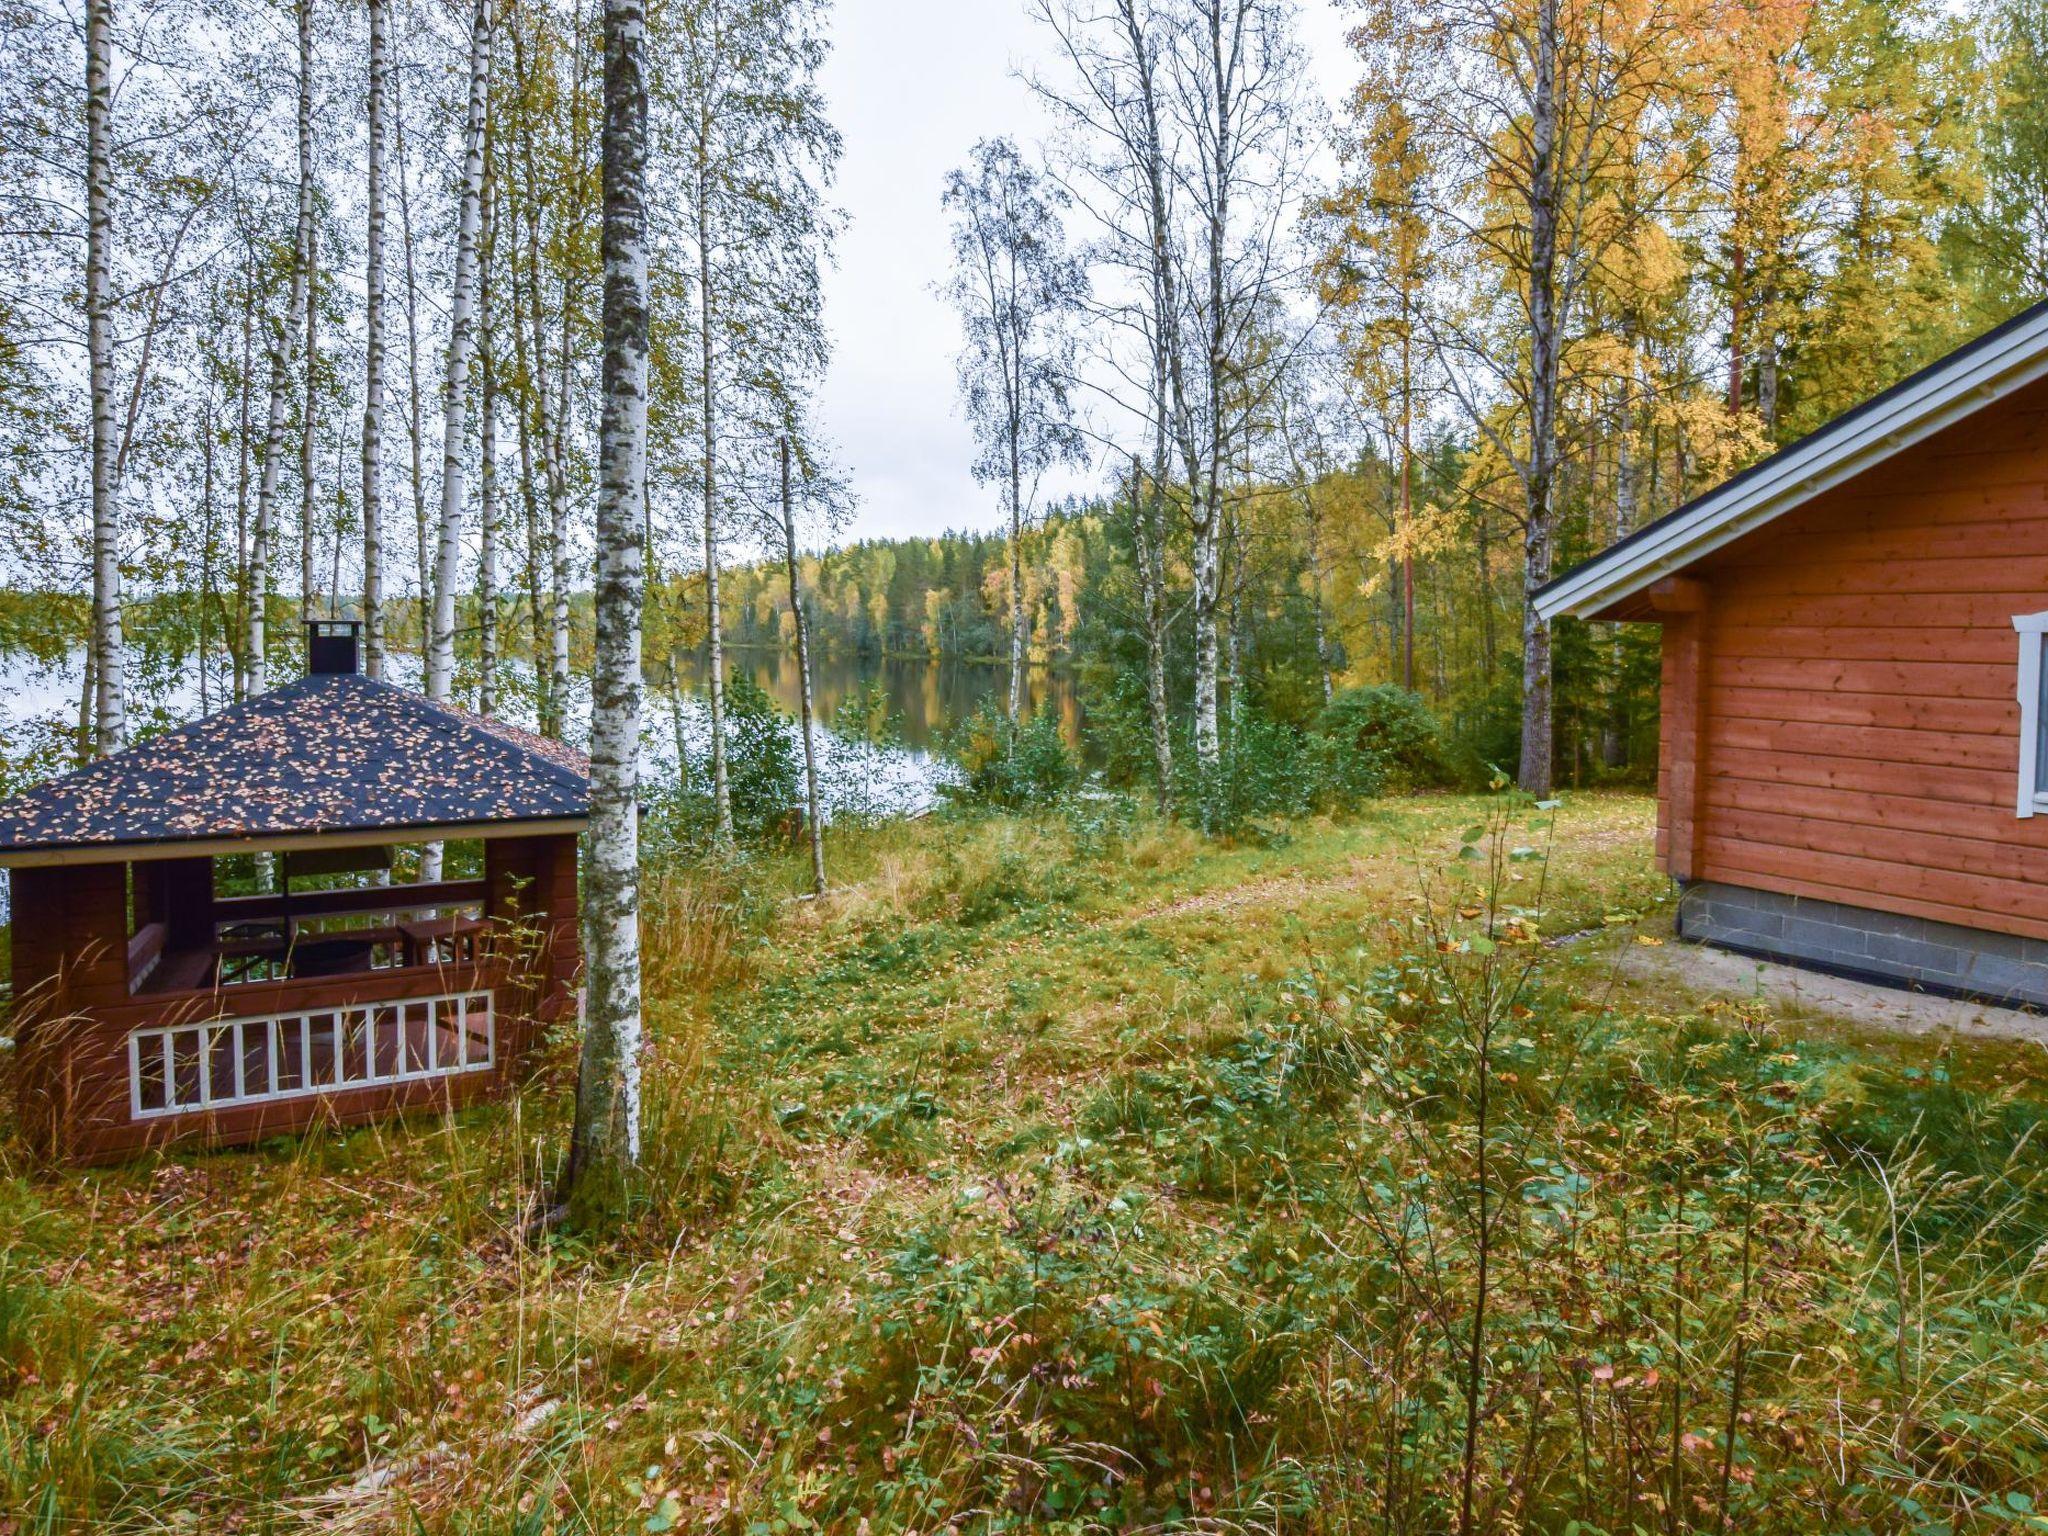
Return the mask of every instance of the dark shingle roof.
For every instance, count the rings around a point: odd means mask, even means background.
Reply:
[[[0,854],[74,847],[305,835],[584,817],[589,811],[588,759],[572,748],[511,725],[431,702],[417,693],[359,675],[344,673],[307,676],[250,701],[163,734],[0,804]]]

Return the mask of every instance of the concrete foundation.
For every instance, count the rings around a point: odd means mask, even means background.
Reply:
[[[1678,908],[1677,931],[1682,938],[1745,954],[1808,967],[1836,975],[1998,1005],[2048,1011],[2048,940],[2027,939],[1811,898],[1784,895],[1703,880],[1687,886]]]

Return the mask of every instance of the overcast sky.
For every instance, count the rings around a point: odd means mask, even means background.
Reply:
[[[834,362],[819,400],[822,427],[834,440],[861,505],[846,538],[911,535],[994,525],[1001,515],[995,489],[976,485],[969,471],[973,446],[954,394],[957,323],[935,289],[948,268],[948,236],[939,201],[943,178],[978,138],[1005,135],[1035,147],[1047,123],[1018,73],[1045,57],[1045,40],[1025,16],[1021,0],[837,0],[833,51],[823,82],[845,148],[837,199],[850,218],[827,282],[827,319],[834,337]],[[1340,99],[1349,67],[1341,44],[1345,21],[1327,0],[1301,0],[1301,33],[1320,92],[1329,101]]]

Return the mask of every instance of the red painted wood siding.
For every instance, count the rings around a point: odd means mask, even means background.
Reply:
[[[1700,776],[1695,807],[1697,877],[2048,939],[2048,817],[2015,816],[2020,728],[2013,615],[2048,610],[2048,387],[2035,385],[1695,567],[1709,594],[1702,635]],[[1660,854],[1671,868],[1672,778],[1669,747],[1660,774]],[[1667,626],[1665,680],[1669,718],[1678,650]]]

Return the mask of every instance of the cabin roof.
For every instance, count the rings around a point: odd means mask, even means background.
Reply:
[[[309,675],[248,701],[160,735],[0,803],[0,865],[90,861],[95,851],[126,859],[224,850],[221,845],[288,846],[320,840],[371,841],[365,834],[480,835],[538,821],[562,832],[580,828],[589,806],[588,759],[571,747],[508,724],[438,703],[389,683],[346,672]]]
[[[1613,608],[1713,552],[2048,374],[2048,301],[2039,303],[1743,471],[1688,504],[1638,530],[1537,590],[1531,599],[1540,617],[1611,617]]]

